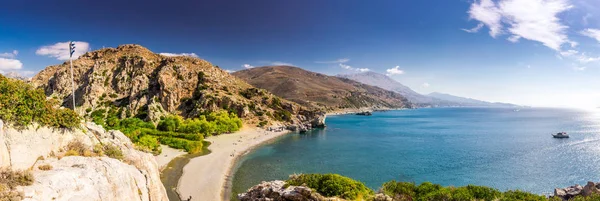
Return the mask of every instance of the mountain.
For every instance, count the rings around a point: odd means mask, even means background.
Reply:
[[[376,86],[388,90],[396,92],[407,98],[411,102],[419,106],[440,105],[448,106],[452,104],[452,103],[431,97],[420,94],[414,91],[408,87],[389,77],[385,75],[373,72],[364,72],[366,73],[348,74],[337,75],[337,77],[345,78],[349,79],[369,85]]]
[[[122,45],[116,48],[106,48],[86,53],[77,59],[73,61],[73,65],[77,112],[81,114],[90,115],[95,111],[104,111],[113,110],[118,112],[122,118],[135,116],[139,118],[157,122],[161,116],[168,114],[175,114],[190,118],[211,112],[226,110],[235,113],[244,120],[244,123],[255,125],[259,122],[283,122],[287,125],[295,125],[322,124],[323,112],[318,110],[310,109],[280,98],[264,90],[258,89],[204,60],[185,56],[169,57],[157,54],[139,45]],[[66,107],[72,107],[71,81],[69,63],[65,63],[48,67],[33,77],[31,82],[34,86],[44,89],[46,95],[62,101],[62,105]]]
[[[470,98],[461,97],[437,92],[433,92],[433,93],[428,94],[428,96],[435,98],[452,102],[457,104],[459,104],[455,106],[469,106],[488,107],[518,107],[518,105],[511,104],[507,103],[497,103],[478,100]]]
[[[235,72],[234,75],[259,88],[266,89],[272,93],[305,106],[314,108],[318,108],[330,111],[345,109],[362,109],[366,108],[373,109],[398,108],[404,108],[412,106],[407,99],[400,94],[377,87],[364,84],[348,79],[307,71],[297,67],[285,66],[269,66],[263,67],[253,68]]]
[[[460,97],[447,94],[437,93],[426,95],[419,94],[408,87],[393,79],[385,75],[373,72],[366,72],[364,73],[337,75],[339,77],[350,79],[362,83],[379,87],[399,93],[416,105],[422,107],[452,107],[461,106],[484,107],[515,107],[516,105],[504,103],[495,103]]]

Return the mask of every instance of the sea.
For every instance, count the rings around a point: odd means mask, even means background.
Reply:
[[[600,110],[589,110],[546,108],[425,108],[380,112],[374,112],[372,116],[346,115],[328,116],[326,120],[327,128],[286,135],[261,146],[241,158],[236,165],[232,182],[232,195],[243,192],[262,181],[285,180],[290,174],[309,173],[335,173],[361,181],[376,191],[386,182],[391,180],[413,182],[417,184],[428,181],[446,186],[462,186],[470,184],[490,186],[502,191],[517,189],[539,194],[551,194],[555,188],[562,188],[576,184],[585,185],[587,181],[600,182]],[[566,131],[571,137],[564,139],[553,138],[551,134]]]

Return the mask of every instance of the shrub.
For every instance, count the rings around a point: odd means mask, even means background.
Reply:
[[[89,147],[81,142],[76,140],[69,143],[66,147],[67,153],[64,155],[69,156],[83,156],[86,151],[89,151]]]
[[[5,197],[11,197],[8,195],[13,195],[9,192],[14,189],[18,186],[28,186],[33,184],[34,178],[32,174],[28,171],[14,171],[7,169],[0,169],[0,200],[1,200]],[[15,196],[13,197],[17,197],[19,196]]]
[[[52,170],[53,168],[52,166],[48,164],[46,164],[38,166],[38,169],[45,171]]]
[[[111,158],[117,159],[119,160],[123,159],[123,154],[120,148],[116,146],[109,144],[105,144],[102,150],[105,155]]]
[[[383,184],[381,189],[383,193],[392,197],[397,197],[398,200],[402,200],[402,198],[404,198],[408,200],[412,200],[416,195],[415,191],[416,187],[415,183],[390,181]]]
[[[340,197],[346,199],[356,199],[360,197],[366,197],[373,194],[373,191],[365,186],[363,183],[337,174],[303,174],[301,175],[294,175],[290,177],[287,181],[288,184],[297,186],[304,185],[311,188],[315,190],[319,193],[325,196],[330,197],[335,196]]]
[[[40,89],[35,89],[30,85],[19,80],[10,79],[0,75],[0,119],[2,119],[9,123],[22,128],[35,122],[41,125],[46,126],[65,128],[73,128],[79,126],[79,117],[76,113],[69,109],[58,109],[54,107],[57,103],[47,100],[44,91]]]
[[[203,146],[202,141],[192,141],[184,139],[169,137],[162,137],[159,139],[160,143],[164,144],[172,148],[181,149],[185,149],[188,153],[192,154],[197,153],[201,151]]]
[[[516,190],[511,190],[503,193],[503,197],[498,200],[501,201],[543,201],[547,200],[546,197],[539,195],[534,194],[527,192]]]

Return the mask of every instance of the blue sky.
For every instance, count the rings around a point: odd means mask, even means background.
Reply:
[[[262,0],[200,1],[196,0],[150,1],[100,1],[58,0],[54,1],[6,0],[0,8],[0,70],[4,72],[16,71],[30,76],[47,66],[62,63],[64,58],[61,42],[78,41],[78,50],[92,50],[132,43],[140,44],[158,53],[192,54],[228,70],[239,70],[248,67],[278,64],[289,64],[329,75],[373,71],[386,74],[423,94],[436,91],[485,100],[540,106],[600,107],[600,3],[596,0],[446,0],[417,1],[413,0],[308,0],[298,1]]]

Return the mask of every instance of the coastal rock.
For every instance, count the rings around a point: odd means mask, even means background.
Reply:
[[[379,193],[374,196],[373,201],[393,201],[394,199],[389,196],[382,193]]]
[[[585,196],[589,196],[595,193],[600,193],[600,190],[597,188],[595,183],[590,181],[588,181],[587,185],[583,187],[583,189],[581,195]]]
[[[163,201],[168,201],[166,191],[160,180],[160,173],[154,155],[136,150],[132,142],[121,131],[107,131],[93,123],[81,124],[81,129],[55,129],[44,127],[31,126],[21,130],[16,130],[6,126],[0,126],[0,150],[1,162],[0,166],[17,170],[29,169],[34,177],[34,185],[17,187],[17,190],[25,195],[25,201],[68,200],[102,200]],[[54,157],[65,150],[66,145],[75,141],[91,148],[98,144],[111,145],[121,150],[123,156],[121,160],[105,157],[88,157],[74,156]],[[40,168],[43,164],[47,168]]]
[[[304,186],[287,186],[285,181],[276,180],[276,181],[267,182],[263,181],[261,184],[251,187],[246,193],[238,194],[238,199],[241,201],[344,201],[344,199],[323,197],[323,196],[313,191],[309,188]]]

